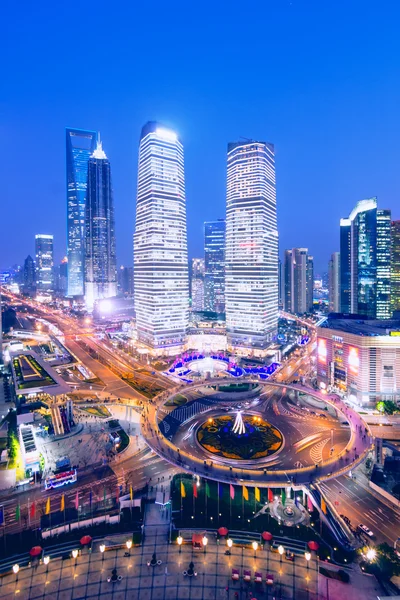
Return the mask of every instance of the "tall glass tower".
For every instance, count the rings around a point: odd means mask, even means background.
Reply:
[[[88,309],[92,309],[96,300],[116,296],[117,290],[116,255],[115,232],[114,207],[110,165],[99,138],[97,142],[97,146],[88,162],[88,176],[87,195],[85,215],[85,302]]]
[[[53,268],[54,264],[53,255],[53,235],[37,234],[35,237],[36,263],[36,276],[37,292],[48,292],[53,291],[54,287],[53,283]]]
[[[391,222],[391,311],[400,311],[400,220],[396,220]]]
[[[189,293],[184,163],[183,146],[176,133],[155,122],[149,122],[142,128],[139,151],[138,179],[135,229],[134,238],[134,295],[138,340],[151,349],[154,354],[177,354],[182,350],[186,340],[189,318]]]
[[[294,248],[285,251],[284,256],[284,279],[285,283],[284,306],[285,310],[294,314],[303,314],[312,310],[313,306],[313,257],[309,255],[307,248]]]
[[[68,296],[84,296],[84,291],[85,226],[85,214],[88,172],[88,162],[96,147],[97,132],[66,128],[66,163],[67,185],[67,246],[68,268]]]
[[[340,220],[341,232],[340,265],[341,291],[341,311],[380,319],[390,318],[390,247],[391,243],[390,218],[390,211],[377,209],[377,198],[372,198],[359,201],[348,218]]]
[[[228,347],[235,349],[245,348],[262,355],[272,337],[276,334],[278,318],[278,240],[276,203],[274,146],[268,143],[248,141],[228,144],[227,161],[227,196],[226,219],[225,260],[225,286],[226,320]]]
[[[204,243],[205,265],[204,292],[204,307],[206,311],[212,311],[218,313],[225,313],[225,219],[219,219],[221,220],[204,223]]]

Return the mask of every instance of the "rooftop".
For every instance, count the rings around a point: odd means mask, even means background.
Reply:
[[[357,335],[370,337],[379,336],[389,336],[395,334],[400,335],[400,319],[383,320],[367,319],[362,317],[358,318],[345,317],[343,316],[328,315],[327,319],[320,325],[320,327]]]

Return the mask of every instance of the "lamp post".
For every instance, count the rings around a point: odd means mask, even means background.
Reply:
[[[102,553],[102,563],[104,560],[105,544],[103,544],[105,543],[101,544],[99,548],[101,553]]]
[[[132,540],[128,540],[126,541],[126,545],[128,552],[129,552],[132,547]]]
[[[233,544],[233,540],[229,538],[228,540],[227,538],[227,545],[230,551],[231,547],[232,549]]]
[[[208,541],[208,539],[205,535],[202,539],[202,541],[204,548],[204,553],[206,553],[206,548]]]
[[[282,558],[284,551],[284,547],[281,545],[279,545],[278,548],[278,552],[280,555],[280,562],[282,565]]]
[[[256,554],[258,547],[258,542],[253,540],[252,545],[254,552],[254,558],[256,558]]]
[[[77,563],[78,551],[79,550],[75,549],[73,550],[72,551],[72,556],[75,560],[75,567]]]
[[[179,548],[179,553],[181,553],[181,549],[183,541],[183,537],[182,536],[178,536],[177,541]]]
[[[305,557],[307,564],[307,571],[309,568],[309,562],[311,558],[311,553],[307,551],[306,553],[305,551]]]
[[[14,564],[12,568],[14,573],[16,576],[16,582],[18,582],[18,575],[20,568],[18,564]]]

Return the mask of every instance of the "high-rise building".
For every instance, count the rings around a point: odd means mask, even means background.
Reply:
[[[53,268],[54,264],[53,255],[53,235],[37,234],[35,237],[36,261],[36,287],[38,292],[48,292],[53,291],[54,287],[53,274]]]
[[[347,219],[341,219],[340,223],[341,231],[340,266],[341,312],[364,315],[373,318],[388,318],[390,311],[390,211],[378,210],[376,197],[359,201]]]
[[[331,256],[328,266],[328,279],[329,301],[329,311],[339,313],[341,309],[340,308],[340,252],[334,252]]]
[[[155,122],[149,122],[142,128],[139,151],[138,179],[134,247],[134,296],[138,341],[151,348],[154,354],[177,354],[182,350],[186,341],[189,318],[189,293],[184,163],[183,146],[176,133]]]
[[[205,257],[204,294],[204,310],[219,313],[225,313],[225,219],[220,220],[207,222],[204,223],[204,253]]]
[[[117,288],[116,254],[114,208],[110,163],[102,147],[100,137],[97,142],[97,146],[89,160],[88,167],[88,178],[85,217],[85,304],[91,310],[97,300],[108,298],[116,296]]]
[[[29,254],[24,262],[23,273],[23,288],[24,294],[29,295],[34,294],[36,290],[36,275],[35,264],[33,259]]]
[[[61,261],[60,265],[59,266],[59,293],[64,296],[67,294],[68,286],[68,261],[67,257],[64,257]]]
[[[191,265],[190,283],[191,299],[191,305],[192,311],[196,312],[200,312],[204,310],[204,286],[205,264],[205,260],[202,258],[192,258]]]
[[[377,209],[377,246],[376,250],[377,266],[376,274],[377,278],[376,305],[376,319],[389,319],[392,315],[390,296],[391,290],[391,210]]]
[[[85,218],[88,172],[88,162],[96,147],[97,132],[66,128],[66,164],[67,186],[67,246],[68,268],[68,297],[84,296],[85,241]]]
[[[227,158],[227,196],[225,250],[225,289],[226,323],[228,348],[239,351],[243,348],[251,349],[261,356],[277,331],[278,313],[278,240],[276,202],[274,145],[262,142],[247,141],[229,144]]]
[[[284,288],[285,290],[284,307],[286,311],[296,314],[303,314],[311,311],[313,306],[314,271],[313,266],[313,257],[309,255],[307,248],[294,248],[285,251],[284,266]]]
[[[132,296],[134,292],[134,286],[133,267],[129,267],[121,266],[118,271],[118,285],[120,292],[125,295]]]
[[[400,220],[396,220],[391,222],[391,312],[400,311]]]

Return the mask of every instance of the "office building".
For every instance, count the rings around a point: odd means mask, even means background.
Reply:
[[[285,251],[284,260],[284,307],[286,311],[295,314],[303,314],[311,311],[313,307],[313,298],[314,280],[313,257],[309,255],[307,248],[294,248]]]
[[[364,319],[357,315],[351,316],[338,314],[329,316],[317,329],[317,364],[318,380],[321,387],[326,388],[330,387],[350,396],[360,405],[368,404],[372,406],[379,400],[387,400],[400,401],[400,320],[386,320]]]
[[[36,289],[36,274],[35,263],[32,257],[28,255],[24,262],[23,271],[23,290],[25,295],[31,295],[35,293]]]
[[[67,295],[68,283],[68,261],[67,257],[64,257],[61,261],[61,262],[59,266],[59,285],[58,292],[63,296]]]
[[[276,202],[274,145],[262,142],[247,141],[228,144],[227,160],[227,192],[225,254],[225,292],[226,324],[228,348],[239,353],[250,352],[262,356],[270,342],[277,332],[278,312],[278,240]]]
[[[85,218],[88,172],[88,162],[96,147],[97,132],[67,128],[66,133],[66,164],[67,186],[67,247],[68,269],[68,296],[73,297],[79,296],[83,297],[84,293],[85,244]]]
[[[341,313],[361,314],[372,318],[387,318],[390,314],[390,211],[377,209],[376,197],[359,201],[349,217],[340,221],[341,234],[340,263]]]
[[[88,167],[88,178],[85,220],[85,302],[88,309],[92,309],[95,301],[116,296],[117,288],[116,254],[114,208],[110,163],[102,147],[100,137],[97,142],[97,146],[89,160]]]
[[[35,236],[36,264],[36,286],[37,292],[50,292],[54,290],[53,271],[54,262],[53,257],[53,235],[39,234]]]
[[[340,252],[334,252],[331,256],[328,266],[328,280],[329,302],[329,311],[338,313],[340,310]]]
[[[221,219],[216,221],[204,222],[204,260],[205,264],[204,287],[204,310],[219,313],[225,313],[225,220]]]
[[[204,310],[204,286],[205,264],[205,260],[201,258],[193,258],[191,262],[191,275],[190,280],[191,302],[191,307],[193,312],[200,312]]]
[[[400,220],[396,220],[391,222],[391,309],[392,313],[395,311],[400,311]]]
[[[132,296],[134,292],[134,283],[133,267],[129,267],[121,266],[118,271],[118,283],[119,291],[123,294],[128,296]]]
[[[176,133],[154,122],[149,122],[142,129],[139,148],[138,180],[134,244],[134,296],[138,341],[149,348],[152,353],[157,355],[166,354],[172,355],[181,352],[186,342],[189,319],[189,294],[184,161],[183,146]]]

